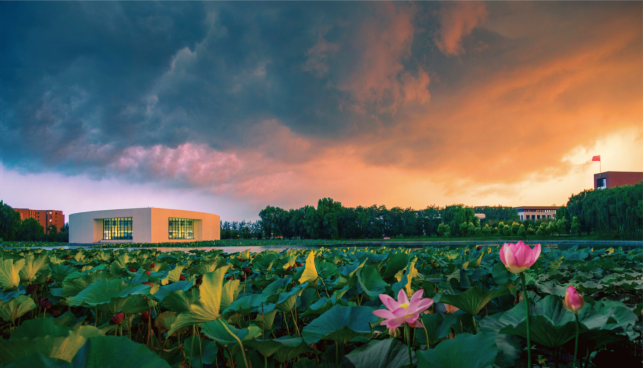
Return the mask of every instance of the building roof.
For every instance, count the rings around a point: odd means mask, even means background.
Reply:
[[[556,209],[554,210],[561,208],[561,206],[521,206],[519,207],[514,207],[518,210],[516,211],[523,210],[532,210],[551,209]]]

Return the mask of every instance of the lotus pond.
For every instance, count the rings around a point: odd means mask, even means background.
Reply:
[[[509,272],[499,258],[499,246],[480,247],[404,249],[380,248],[296,249],[255,253],[193,250],[189,252],[148,249],[133,250],[69,249],[3,249],[0,270],[2,337],[0,341],[0,365],[15,367],[225,367],[254,368],[269,367],[300,368],[317,367],[524,367],[528,366],[526,322],[530,324],[532,365],[539,367],[572,366],[576,329],[579,328],[577,367],[600,367],[619,362],[621,366],[642,365],[642,250],[575,248],[564,250],[544,248],[536,262],[523,272],[528,290],[524,295],[517,275]],[[382,295],[410,297],[419,290],[434,302],[418,315],[416,328],[386,328],[374,311],[384,309]],[[585,302],[576,315],[563,307],[563,298],[569,285],[575,286]],[[529,318],[524,305],[524,296],[529,300]],[[414,306],[414,299],[405,308]]]

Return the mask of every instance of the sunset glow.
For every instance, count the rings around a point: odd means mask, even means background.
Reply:
[[[642,171],[642,63],[642,2],[488,2],[424,3],[384,2],[97,3],[0,3],[1,55],[0,116],[0,199],[14,207],[59,209],[69,213],[110,208],[161,207],[218,213],[223,220],[254,220],[267,204],[293,209],[329,196],[346,206],[379,205],[424,208],[429,205],[563,205],[571,194],[593,187],[593,174],[600,170],[592,155],[602,155],[602,171]]]

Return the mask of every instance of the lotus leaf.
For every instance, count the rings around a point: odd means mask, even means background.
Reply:
[[[498,352],[495,342],[494,337],[487,333],[481,333],[474,335],[465,333],[459,335],[454,339],[446,340],[437,345],[436,348],[423,351],[418,351],[418,368],[438,367],[445,368],[459,368],[463,367],[474,368],[484,368],[491,367],[495,360]]]
[[[374,323],[380,319],[373,314],[374,308],[362,306],[352,306],[348,307],[337,305],[314,320],[308,325],[303,328],[302,335],[307,344],[316,343],[322,339],[331,340],[345,344],[354,338],[360,336],[367,337],[371,335],[371,328],[370,323]]]

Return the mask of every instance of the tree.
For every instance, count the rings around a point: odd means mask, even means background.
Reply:
[[[511,228],[512,234],[517,234],[520,227],[520,224],[517,222],[513,222]]]
[[[495,227],[491,229],[491,234],[494,235],[499,235],[499,232],[498,227]]]
[[[567,234],[568,232],[567,230],[568,220],[564,218],[557,220],[556,224],[558,231],[559,234]]]
[[[449,237],[451,232],[451,230],[449,224],[445,224],[443,234],[444,237]]]
[[[536,235],[535,234],[536,232],[532,225],[529,225],[528,229],[527,230],[528,236]]]
[[[46,227],[46,232],[48,236],[49,241],[54,242],[58,240],[58,234],[57,227],[54,225],[50,225]]]
[[[481,231],[483,236],[489,236],[491,233],[491,228],[486,224],[482,229]]]
[[[20,214],[11,207],[7,205],[2,201],[0,201],[0,238],[8,241],[12,241],[17,239],[17,235],[21,224]]]
[[[576,216],[575,215],[572,219],[571,228],[571,232],[574,234],[579,234],[581,226],[581,224],[578,217]]]
[[[525,227],[522,223],[519,227],[518,232],[517,230],[517,235],[524,238],[527,236],[527,232]]]
[[[470,222],[467,226],[467,235],[470,236],[474,236],[476,232],[476,228],[472,222]]]
[[[18,240],[27,241],[32,241],[41,240],[44,235],[44,229],[37,220],[33,219],[34,218],[29,218],[22,222],[18,231]]]
[[[463,222],[459,225],[458,230],[459,228],[459,234],[462,236],[466,236],[467,234],[468,224],[467,222]]]
[[[508,235],[512,235],[511,229],[509,225],[505,225],[503,229],[503,235],[510,236]]]
[[[539,236],[539,237],[544,235],[544,230],[543,232],[542,227],[539,227],[536,232],[536,235]]]
[[[550,221],[548,225],[548,232],[549,234],[553,234],[559,231],[554,221]]]
[[[443,236],[445,229],[445,225],[446,224],[442,223],[438,225],[437,232],[439,236]]]

